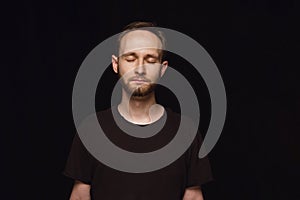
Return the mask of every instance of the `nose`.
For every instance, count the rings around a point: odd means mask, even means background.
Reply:
[[[138,64],[138,65],[135,69],[135,73],[139,75],[145,75],[146,73],[146,71],[143,59],[141,59]]]

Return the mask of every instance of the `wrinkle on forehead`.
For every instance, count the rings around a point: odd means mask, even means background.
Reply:
[[[136,31],[132,31],[123,36],[120,43],[120,55],[127,53],[131,51],[142,50],[142,49],[157,50],[162,49],[162,43],[158,37],[153,33],[146,30],[134,30]]]

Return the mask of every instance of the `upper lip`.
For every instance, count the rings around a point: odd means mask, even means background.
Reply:
[[[130,81],[137,81],[150,82],[148,80],[144,78],[135,77],[130,79],[132,80]]]

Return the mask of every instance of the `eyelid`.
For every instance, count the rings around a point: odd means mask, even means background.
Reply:
[[[135,62],[135,59],[126,59],[126,62]]]
[[[158,60],[158,58],[154,57],[148,57],[147,60],[149,62],[157,62]]]
[[[133,55],[128,55],[123,57],[126,59],[135,59],[137,57]]]
[[[145,59],[146,61],[150,63],[154,63],[158,61],[159,59],[158,57],[154,56],[147,56]],[[137,57],[133,55],[127,55],[122,57],[124,58],[124,59],[129,62],[133,61],[137,59]]]
[[[128,56],[126,56],[123,58],[127,61],[133,61],[137,58],[131,55]]]

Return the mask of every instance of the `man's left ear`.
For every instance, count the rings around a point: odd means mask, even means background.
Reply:
[[[168,61],[163,61],[161,65],[162,66],[161,69],[160,76],[161,78],[164,74],[168,66]]]

